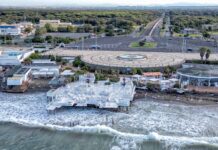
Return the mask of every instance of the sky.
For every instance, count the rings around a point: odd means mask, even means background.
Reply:
[[[78,6],[76,5],[84,6],[88,6],[103,5],[108,6],[104,4],[112,5],[116,5],[135,6],[150,6],[169,5],[214,5],[218,5],[218,0],[0,0],[0,6]]]

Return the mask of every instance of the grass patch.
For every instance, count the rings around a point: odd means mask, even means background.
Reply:
[[[160,34],[161,37],[165,36],[164,35],[165,29],[161,29]]]
[[[203,36],[200,34],[189,34],[188,37],[194,38],[198,38]],[[176,37],[184,37],[185,34],[179,33],[174,33],[173,35]]]
[[[156,42],[144,42],[146,43],[142,46],[139,45],[139,42],[132,42],[130,45],[131,48],[154,48],[158,45],[157,44]]]
[[[208,32],[209,34],[214,35],[218,35],[218,31],[212,31]]]

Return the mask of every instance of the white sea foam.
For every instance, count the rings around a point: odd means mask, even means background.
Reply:
[[[159,135],[158,133],[152,132],[146,135],[141,134],[127,133],[118,131],[112,128],[108,127],[104,125],[88,126],[78,126],[70,127],[55,125],[49,124],[45,124],[34,122],[26,122],[25,120],[21,120],[17,119],[11,120],[6,119],[1,121],[2,122],[9,122],[18,124],[26,127],[37,128],[44,128],[50,130],[54,130],[71,132],[75,133],[94,134],[104,134],[109,135],[113,137],[116,137],[116,142],[118,142],[119,146],[115,146],[111,147],[115,150],[124,149],[137,149],[137,144],[141,144],[144,142],[158,142],[164,145],[168,148],[179,148],[187,146],[191,146],[196,145],[213,147],[218,149],[218,137],[191,137],[177,136],[173,136]]]

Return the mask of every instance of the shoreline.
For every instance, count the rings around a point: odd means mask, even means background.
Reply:
[[[195,105],[198,106],[213,106],[213,105],[218,107],[218,100],[215,98],[209,97],[205,97],[205,95],[201,95],[185,94],[184,95],[176,94],[160,93],[162,92],[157,93],[151,92],[146,92],[145,94],[145,98],[150,98],[155,100],[156,101],[174,102],[181,103],[188,105],[195,106]],[[136,100],[138,100],[137,98]]]
[[[91,108],[86,109],[76,108],[67,109],[63,109],[59,111],[54,114],[48,114],[46,110],[46,101],[44,92],[39,92],[37,93],[28,93],[18,98],[17,94],[11,94],[5,93],[0,94],[0,97],[2,104],[0,107],[0,121],[16,122],[23,121],[31,124],[38,123],[44,125],[53,125],[66,127],[85,126],[89,126],[104,125],[115,129],[121,132],[141,133],[146,134],[150,132],[156,132],[162,135],[196,136],[204,136],[203,132],[206,128],[205,123],[213,123],[215,118],[218,122],[216,113],[217,115],[216,107],[206,107],[198,105],[197,106],[185,105],[182,103],[177,103],[180,101],[174,101],[160,100],[147,97],[135,100],[132,104],[128,112],[114,112],[110,111]],[[191,128],[198,124],[202,124],[196,129]],[[179,122],[176,121],[179,115],[181,117]],[[193,118],[197,121],[192,122]],[[174,126],[178,126],[175,129]]]

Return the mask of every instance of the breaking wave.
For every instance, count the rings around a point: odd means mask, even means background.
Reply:
[[[218,137],[195,137],[175,136],[160,135],[160,134],[153,132],[152,132],[146,135],[142,134],[138,134],[121,132],[109,127],[104,125],[86,126],[76,126],[72,127],[56,125],[48,124],[44,124],[37,122],[30,122],[23,120],[15,119],[11,119],[9,120],[2,120],[1,123],[12,123],[31,128],[41,128],[53,131],[55,130],[59,131],[77,133],[91,134],[104,135],[108,135],[112,137],[115,143],[111,145],[111,150],[122,150],[137,149],[137,150],[141,149],[141,145],[145,143],[151,142],[155,142],[161,144],[164,149],[175,150],[185,149],[187,147],[207,147],[204,149],[218,149]]]

